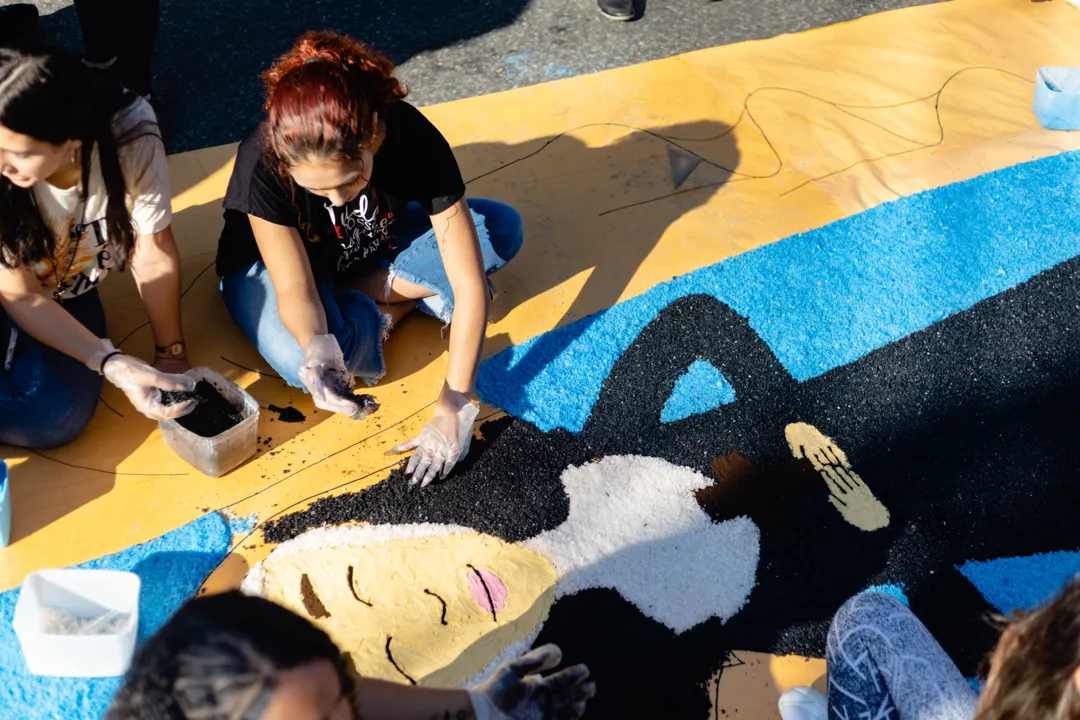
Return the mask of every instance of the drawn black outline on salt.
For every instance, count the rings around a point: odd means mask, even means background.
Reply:
[[[978,70],[998,72],[1032,84],[1033,80],[1012,71],[990,66],[968,66],[952,73],[934,93],[902,102],[877,106],[838,103],[797,89],[780,86],[766,86],[754,89],[744,98],[742,108],[734,123],[724,131],[705,138],[686,138],[666,135],[644,128],[618,122],[603,122],[583,124],[557,134],[546,141],[539,149],[465,181],[466,185],[540,154],[556,141],[579,130],[594,127],[617,127],[650,135],[700,159],[704,163],[737,177],[696,186],[600,212],[601,216],[691,192],[735,182],[775,178],[784,169],[785,163],[764,129],[750,110],[749,103],[756,95],[767,92],[786,92],[800,95],[830,106],[855,119],[877,128],[897,138],[917,145],[909,149],[860,160],[845,167],[807,180],[781,193],[782,197],[815,182],[843,173],[858,166],[935,147],[943,143],[945,134],[940,114],[940,104],[942,93],[959,75]],[[680,143],[711,142],[732,134],[744,118],[748,119],[761,135],[777,163],[776,169],[766,174],[754,174],[744,173],[709,159]],[[934,112],[939,138],[929,143],[922,143],[890,129],[881,124],[855,114],[851,110],[885,110],[923,102],[934,98]]]

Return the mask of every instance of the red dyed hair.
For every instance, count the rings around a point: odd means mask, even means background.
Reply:
[[[359,158],[364,145],[370,142],[376,132],[375,113],[384,118],[389,106],[406,96],[407,91],[393,75],[394,65],[389,59],[353,38],[330,32],[308,32],[299,38],[291,49],[275,61],[263,75],[266,87],[269,145],[283,170],[306,160],[352,161]]]

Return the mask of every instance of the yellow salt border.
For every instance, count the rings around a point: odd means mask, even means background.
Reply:
[[[527,241],[520,256],[497,279],[500,289],[488,335],[488,352],[497,351],[634,295],[674,276],[905,195],[1080,146],[1080,134],[1041,131],[1031,112],[1032,79],[1041,65],[1080,65],[1080,11],[1063,1],[958,0],[883,14],[812,32],[706,50],[622,69],[424,109],[454,146],[472,195],[499,198],[521,209]],[[183,259],[185,331],[195,363],[209,365],[240,383],[265,403],[294,404],[308,415],[307,423],[287,426],[263,416],[258,432],[272,442],[254,459],[222,479],[203,478],[167,450],[154,424],[134,414],[112,388],[89,429],[71,446],[39,453],[0,447],[12,467],[13,544],[0,552],[0,588],[14,587],[33,569],[77,563],[158,536],[216,507],[266,518],[305,506],[317,496],[360,489],[385,477],[392,463],[382,453],[422,426],[443,377],[445,347],[436,322],[419,316],[404,323],[386,347],[389,376],[372,390],[383,410],[361,424],[315,412],[305,397],[265,374],[266,366],[229,320],[218,292],[212,265],[233,145],[172,156],[175,228]],[[130,351],[148,357],[152,342],[130,278],[117,275],[103,285],[111,337]],[[211,589],[235,586],[250,567],[269,553],[256,531],[206,584]],[[704,157],[677,190],[671,177],[671,151]]]

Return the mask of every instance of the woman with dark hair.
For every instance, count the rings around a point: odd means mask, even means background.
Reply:
[[[431,420],[415,439],[394,449],[400,453],[416,449],[407,469],[423,485],[448,472],[467,451],[477,409],[470,399],[480,358],[492,291],[486,279],[515,256],[522,242],[522,221],[515,209],[492,200],[464,199],[465,187],[449,143],[421,113],[403,100],[407,92],[393,75],[393,64],[358,41],[330,33],[307,33],[265,73],[267,117],[240,146],[225,201],[225,226],[220,240],[217,267],[229,313],[267,361],[290,384],[310,391],[316,407],[360,418],[364,413],[351,394],[355,376],[372,383],[385,374],[381,341],[395,324],[415,307],[451,325],[448,369]]]
[[[827,639],[828,695],[807,687],[792,688],[779,698],[782,720],[825,720],[829,718],[888,718],[900,720],[1080,720],[1080,576],[1076,577],[1063,591],[1043,607],[1004,622],[1004,631],[989,661],[989,671],[980,697],[925,627],[904,604],[890,595],[874,592],[860,594],[846,602],[836,614]]]
[[[503,663],[486,682],[461,690],[417,687],[355,676],[349,663],[325,632],[287,609],[268,601],[234,591],[192,599],[139,650],[105,720],[180,720],[202,718],[245,720],[400,720],[440,718],[459,720],[571,720],[581,717],[595,689],[584,666],[576,665],[541,677],[540,672],[551,672],[561,662],[561,652],[553,644],[538,648],[516,660]]]
[[[192,379],[174,375],[189,369],[181,333],[178,253],[172,235],[168,168],[153,112],[146,102],[93,76],[76,58],[49,48],[28,46],[24,49],[0,49],[0,256],[0,442],[29,447],[51,447],[70,442],[87,426],[97,406],[102,376],[121,389],[138,411],[152,418],[176,417],[190,410],[190,402],[163,406],[160,390],[192,389]],[[157,351],[154,367],[116,350],[105,336],[105,316],[96,286],[112,271],[130,267],[147,311]]]

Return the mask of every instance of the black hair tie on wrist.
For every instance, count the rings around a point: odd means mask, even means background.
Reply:
[[[104,374],[104,369],[107,362],[114,357],[124,354],[119,350],[115,350],[104,357],[101,362],[99,368],[99,374]]]

